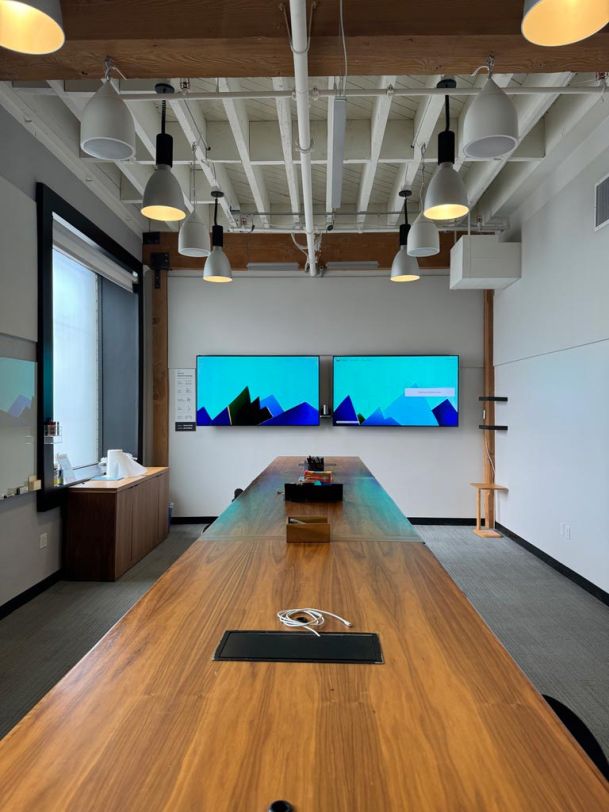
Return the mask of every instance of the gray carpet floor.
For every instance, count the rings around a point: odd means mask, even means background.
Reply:
[[[585,721],[609,755],[609,608],[516,544],[506,539],[483,541],[472,534],[470,527],[420,526],[416,529],[538,689],[566,703]],[[133,605],[200,534],[200,525],[174,525],[168,539],[116,583],[60,582],[0,621],[0,738],[99,640],[104,633]]]

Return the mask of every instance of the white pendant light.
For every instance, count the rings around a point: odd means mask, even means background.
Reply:
[[[18,52],[31,55],[39,55],[52,53],[60,49],[65,41],[60,0],[0,0],[0,46]]]
[[[145,187],[141,211],[142,215],[150,219],[169,222],[183,220],[186,215],[186,208],[184,202],[184,197],[179,183],[173,174],[170,166],[165,164],[158,164]]]
[[[165,132],[166,116],[166,103],[163,99],[162,106],[162,118],[161,133],[157,134],[156,141],[156,168],[145,187],[141,211],[142,215],[150,219],[162,221],[178,221],[184,219],[186,215],[186,208],[182,191],[180,186],[172,171],[173,153],[173,138]]]
[[[400,196],[405,198],[404,203],[404,209],[405,221],[400,227],[400,247],[394,258],[391,269],[390,278],[391,282],[411,282],[420,279],[418,263],[415,257],[409,255],[407,248],[410,227],[408,222],[407,203],[407,199],[411,194],[411,190],[405,189],[400,191]]]
[[[426,219],[422,213],[420,213],[411,227],[408,235],[407,246],[408,255],[412,257],[426,257],[435,255],[440,252],[440,241],[438,229],[434,222]]]
[[[459,219],[469,213],[469,205],[465,188],[461,176],[454,170],[455,150],[455,134],[450,128],[450,117],[449,96],[445,95],[445,130],[438,134],[438,165],[428,187],[425,197],[424,214],[428,219],[442,221]],[[437,88],[453,88],[457,85],[453,79],[444,79],[439,82]]]
[[[183,222],[180,229],[178,241],[178,249],[179,253],[185,256],[200,257],[208,257],[211,249],[210,242],[209,225],[202,206],[196,203],[193,211],[189,214]]]
[[[508,95],[495,82],[490,74],[487,83],[474,99],[465,116],[463,128],[463,151],[466,157],[473,159],[490,159],[502,156],[512,151],[518,145],[518,116],[514,105]]]
[[[181,226],[178,241],[178,252],[184,256],[205,257],[210,254],[210,242],[209,225],[205,209],[197,203],[196,188],[196,144],[193,144],[193,158],[191,168],[191,201],[193,205],[193,211],[186,217]]]
[[[574,43],[590,37],[609,23],[609,3],[605,0],[525,0],[521,28],[523,36],[533,44],[544,46],[559,46]]]
[[[131,112],[112,84],[110,77],[113,66],[112,61],[108,59],[105,64],[105,75],[103,84],[89,101],[83,112],[80,133],[80,146],[83,151],[99,159],[113,161],[130,159],[135,155],[135,128]]]
[[[203,280],[207,282],[224,283],[232,281],[232,271],[230,263],[223,249],[223,227],[217,224],[218,201],[224,194],[219,190],[213,190],[211,195],[215,198],[214,211],[214,224],[212,228],[212,250],[205,262],[203,273]]]

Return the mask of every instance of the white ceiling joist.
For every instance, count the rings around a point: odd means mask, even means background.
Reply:
[[[225,99],[223,102],[226,113],[241,160],[242,165],[252,192],[253,198],[258,212],[263,213],[268,212],[270,208],[269,198],[263,175],[259,167],[252,165],[249,152],[249,121],[245,107],[244,102],[240,100]],[[239,90],[239,81],[232,79],[219,79],[219,88],[226,92]],[[261,221],[265,228],[271,224],[267,214],[261,214]]]
[[[584,153],[584,163],[590,162],[600,149],[606,148],[609,125],[609,106],[593,96],[563,97],[547,113],[545,131],[545,157],[533,166],[525,164],[513,164],[505,168],[479,201],[479,211],[485,222],[497,217],[510,216],[518,207],[530,202],[539,194],[543,183],[552,180],[550,193],[555,194],[569,182],[570,176],[565,169],[567,162],[575,158],[577,152]],[[578,165],[583,164],[581,158]]]
[[[289,194],[291,210],[295,212],[300,212],[300,200],[298,179],[293,156],[293,129],[290,98],[279,96],[276,100],[276,105],[283,157]],[[284,77],[273,77],[273,87],[279,91],[289,90],[288,82]],[[300,219],[295,216],[295,223]]]
[[[422,159],[422,145],[428,145],[436,127],[440,115],[444,106],[444,97],[440,95],[424,97],[420,103],[415,114],[413,142],[414,154],[413,159],[398,171],[387,206],[389,211],[399,211],[403,206],[404,200],[398,193],[405,188],[411,188],[417,175]],[[429,76],[425,84],[427,88],[435,88],[438,82],[442,79],[441,75]],[[388,225],[396,225],[399,219],[399,215],[388,215]]]
[[[198,105],[187,100],[170,100],[169,104],[189,144],[195,145],[195,154],[198,162],[209,184],[222,190],[224,195],[219,202],[230,227],[236,227],[236,222],[233,211],[239,209],[239,203],[229,178],[224,167],[209,161],[206,148],[207,140],[207,123]]]
[[[371,124],[370,149],[370,157],[364,168],[361,179],[357,205],[358,211],[363,212],[367,211],[369,203],[385,133],[393,96],[389,94],[375,99]],[[379,87],[394,87],[398,76],[382,76],[379,81]],[[357,219],[358,224],[363,224],[366,218],[366,214],[358,214]]]
[[[120,188],[99,165],[89,165],[82,161],[77,148],[73,148],[64,134],[57,132],[37,111],[32,103],[34,98],[25,99],[11,88],[10,83],[0,81],[0,104],[21,124],[28,130],[108,207],[123,218],[127,226],[137,234],[141,234],[145,222],[139,213],[120,201]],[[79,140],[76,134],[75,142]]]

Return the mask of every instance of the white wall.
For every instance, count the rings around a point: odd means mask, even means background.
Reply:
[[[0,333],[37,341],[37,275],[35,183],[44,182],[136,256],[141,255],[141,240],[55,157],[8,113],[0,108],[0,266]],[[61,524],[58,510],[38,514],[33,493],[0,502],[0,605],[39,582],[59,569],[61,556]],[[49,537],[47,547],[40,550],[40,535],[45,531]]]
[[[481,472],[480,407],[477,399],[482,390],[482,298],[479,292],[449,292],[447,276],[428,277],[414,284],[392,285],[386,277],[336,278],[240,278],[225,286],[206,284],[198,278],[171,275],[169,281],[169,368],[193,368],[196,354],[422,354],[458,353],[461,357],[459,428],[357,429],[334,427],[324,420],[320,428],[198,428],[196,433],[170,431],[171,486],[176,516],[216,516],[227,506],[236,487],[245,487],[277,454],[360,455],[407,515],[422,517],[472,517],[475,497],[469,483],[478,479]]]
[[[499,497],[498,520],[512,531],[605,590],[609,590],[609,422],[607,418],[609,399],[609,226],[594,232],[594,183],[609,172],[609,149],[592,158],[584,143],[579,154],[571,158],[580,161],[580,170],[565,189],[556,194],[549,180],[550,199],[540,207],[530,204],[519,213],[523,254],[522,280],[495,295],[495,354],[497,394],[509,396],[509,403],[497,407],[497,422],[509,424],[508,432],[497,436],[496,480],[510,488],[508,495]],[[536,198],[543,200],[544,189],[539,190]],[[570,540],[563,525],[570,525]]]

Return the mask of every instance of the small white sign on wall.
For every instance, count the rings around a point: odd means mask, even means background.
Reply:
[[[195,370],[186,368],[178,368],[174,370],[174,409],[175,431],[196,431],[196,393]]]

